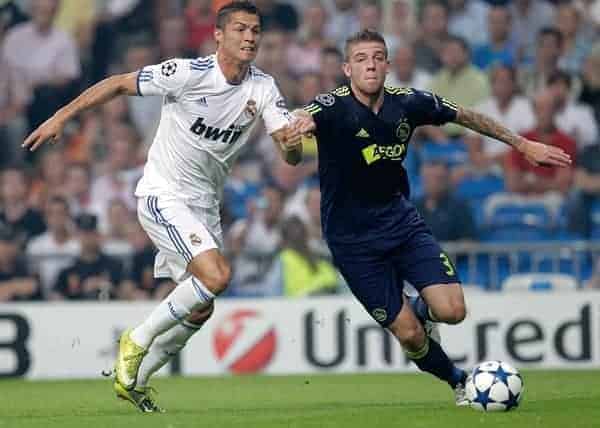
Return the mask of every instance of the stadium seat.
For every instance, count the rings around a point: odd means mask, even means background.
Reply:
[[[249,199],[256,197],[260,194],[260,187],[257,185],[247,181],[234,183],[232,180],[229,180],[224,187],[224,195],[226,203],[230,211],[230,215],[235,219],[245,218],[247,215],[247,203]]]
[[[481,201],[493,194],[503,192],[504,190],[504,180],[500,177],[494,174],[486,174],[478,176],[472,176],[465,179],[458,183],[456,190],[457,195],[465,199]]]
[[[564,274],[515,274],[508,277],[502,284],[502,290],[509,292],[539,292],[543,291],[562,292],[576,291],[578,287],[576,280],[573,276]]]
[[[590,213],[591,229],[590,238],[594,240],[600,239],[600,201],[595,201],[591,204]]]
[[[407,173],[410,185],[410,196],[412,200],[418,200],[423,194],[420,172],[421,161],[420,158],[420,148],[415,145],[408,150],[406,157],[403,162],[403,166]]]
[[[546,240],[551,239],[554,225],[554,217],[551,207],[544,199],[530,199],[515,195],[503,193],[493,195],[487,199],[484,205],[484,224],[482,236],[482,240],[497,242],[532,241]]]
[[[467,201],[472,209],[476,223],[480,228],[483,224],[484,217],[483,204],[484,200],[494,194],[504,192],[504,180],[500,177],[494,174],[485,174],[478,176],[471,176],[461,181],[456,187],[456,195]]]
[[[447,143],[443,144],[432,142],[426,142],[423,146],[421,152],[421,157],[423,162],[432,162],[441,161],[447,163],[450,168],[466,163],[468,159],[468,154],[464,143],[460,140],[452,140]]]

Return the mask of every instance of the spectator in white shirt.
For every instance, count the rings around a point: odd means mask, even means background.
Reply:
[[[132,119],[136,127],[142,134],[144,145],[149,148],[152,143],[160,118],[162,103],[162,97],[126,97],[127,102]],[[126,72],[134,72],[140,70],[148,64],[153,64],[157,62],[156,51],[154,47],[148,44],[138,43],[128,47],[124,56],[124,64]]]
[[[555,12],[553,7],[550,2],[537,0],[513,0],[509,6],[511,10],[512,20],[512,35],[511,40],[514,40],[518,45],[519,58],[521,63],[531,63],[535,55],[536,46],[536,42],[538,38],[538,33],[544,28],[551,26],[553,22]]]
[[[72,163],[67,168],[65,182],[65,192],[70,210],[74,217],[86,212],[90,213],[92,208],[91,189],[91,171],[88,165],[84,163]]]
[[[429,85],[432,76],[426,71],[417,67],[416,65],[414,48],[408,44],[403,44],[397,48],[393,57],[391,72],[388,74],[387,83],[392,86],[401,87],[410,87],[420,89],[426,89]]]
[[[266,278],[276,253],[281,243],[281,232],[279,224],[283,208],[283,193],[275,187],[268,187],[262,190],[261,196],[250,201],[248,209],[248,218],[236,221],[230,229],[228,239],[228,247],[234,256],[234,287],[239,295],[268,295],[273,293],[272,289],[267,290],[269,282]]]
[[[70,85],[80,76],[80,63],[76,45],[71,36],[65,32],[54,27],[53,22],[58,9],[58,0],[33,0],[31,7],[31,21],[17,26],[10,30],[6,36],[4,43],[3,56],[7,64],[19,74],[20,78],[27,82],[33,89],[33,100],[28,109],[29,127],[34,128],[46,119],[59,107],[67,101]]]
[[[310,182],[306,185],[301,187],[295,193],[289,197],[283,212],[283,217],[287,219],[293,217],[297,217],[305,224],[308,235],[308,242],[310,249],[320,256],[330,257],[331,255],[323,239],[321,229],[321,215],[320,206],[321,194],[318,183]]]
[[[129,260],[133,254],[134,250],[131,244],[128,240],[127,232],[130,224],[134,218],[133,213],[121,199],[116,199],[109,202],[107,221],[107,230],[103,237],[102,249],[105,254],[117,258]]]
[[[28,85],[19,75],[16,70],[10,67],[3,58],[0,49],[0,141],[3,141],[3,154],[0,158],[0,167],[4,167],[12,164],[19,164],[22,160],[24,152],[20,146],[26,134],[27,128],[24,112],[30,96]]]
[[[370,29],[376,30],[384,36],[389,53],[392,54],[394,53],[399,41],[398,38],[393,34],[385,32],[384,28],[382,2],[379,0],[360,0],[357,14],[359,22],[359,30]]]
[[[341,49],[344,45],[345,40],[349,34],[358,31],[359,27],[359,24],[356,12],[355,0],[334,0],[329,14],[330,18],[327,23],[326,29],[326,33],[335,45]]]
[[[472,46],[483,44],[487,42],[487,25],[488,7],[486,3],[480,0],[448,0],[449,12],[449,25],[448,27],[450,34],[463,38]]]
[[[556,27],[562,34],[564,40],[562,54],[559,62],[560,68],[574,74],[580,74],[584,61],[591,49],[593,40],[593,35],[586,26],[579,9],[571,2],[563,2],[558,5],[556,15]]]
[[[572,78],[568,73],[561,71],[557,71],[548,78],[548,86],[555,98],[557,105],[556,123],[558,128],[566,134],[575,139],[579,150],[596,142],[598,138],[598,129],[593,112],[590,107],[575,101],[571,95],[572,91]]]
[[[307,72],[318,72],[320,67],[321,59],[321,55],[323,48],[334,43],[327,39],[326,31],[327,17],[327,11],[320,0],[311,0],[306,2],[302,17],[302,23],[299,31],[299,35],[294,42],[291,43],[287,51],[287,62],[291,72],[296,75],[300,75]]]
[[[59,196],[49,198],[45,208],[45,220],[48,228],[46,232],[30,241],[26,248],[27,258],[32,271],[38,273],[42,287],[42,296],[47,297],[61,270],[71,265],[79,253],[79,242],[72,237],[72,221],[67,200]]]
[[[343,73],[342,65],[344,61],[343,55],[336,47],[325,47],[322,52],[320,71],[321,81],[321,85],[324,92],[330,91],[340,86],[345,82],[346,78]]]
[[[142,169],[138,167],[136,155],[139,145],[139,137],[133,127],[122,124],[114,124],[108,132],[108,156],[106,164],[106,172],[93,180],[91,189],[92,211],[98,218],[100,230],[104,233],[108,230],[108,216],[109,208],[113,200],[117,199],[122,201],[130,210],[135,211],[137,203],[134,194],[134,188],[142,173]]]
[[[479,112],[485,114],[503,124],[512,131],[516,133],[524,133],[535,126],[535,115],[530,100],[519,94],[516,78],[516,72],[514,68],[504,65],[499,65],[491,69],[490,76],[490,82],[492,95],[474,108]],[[510,146],[502,144],[492,138],[484,137],[478,134],[469,133],[467,139],[470,145],[481,145],[481,154],[488,165],[501,164],[503,158]]]

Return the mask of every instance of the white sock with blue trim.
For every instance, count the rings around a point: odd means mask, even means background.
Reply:
[[[180,324],[176,325],[166,332],[158,336],[151,345],[139,368],[136,383],[136,387],[145,387],[152,375],[165,365],[179,353],[185,346],[188,340],[201,328],[203,324],[193,324],[184,319]]]
[[[146,349],[150,346],[155,338],[173,327],[184,320],[193,310],[201,308],[208,305],[216,297],[201,282],[192,276],[178,284],[174,290],[156,307],[144,322],[137,327],[133,329],[130,336],[134,343]]]

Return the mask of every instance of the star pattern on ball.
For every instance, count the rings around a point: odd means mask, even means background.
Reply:
[[[487,406],[490,401],[489,396],[491,388],[485,389],[487,390],[482,391],[476,388],[476,396],[473,402],[481,404],[484,409],[487,410]]]
[[[506,410],[510,410],[515,408],[518,407],[519,401],[519,394],[516,395],[512,393],[512,392],[509,387],[508,391],[509,393],[509,399],[502,402],[506,407]]]
[[[500,381],[508,385],[508,377],[512,375],[512,374],[507,372],[503,370],[502,366],[499,366],[499,367],[495,373],[495,374],[497,381]]]

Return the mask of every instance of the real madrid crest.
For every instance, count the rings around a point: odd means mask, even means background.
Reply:
[[[256,100],[250,99],[247,103],[244,112],[247,118],[252,119],[256,116],[257,112]]]
[[[197,234],[193,233],[189,235],[189,237],[191,244],[195,246],[198,246],[202,244],[202,240]]]
[[[402,141],[403,142],[407,141],[411,133],[411,128],[410,124],[405,120],[407,119],[401,119],[396,129],[396,137]]]

